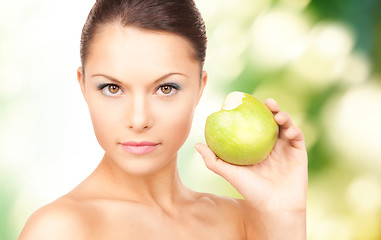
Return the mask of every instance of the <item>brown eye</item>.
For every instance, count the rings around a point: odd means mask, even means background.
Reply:
[[[162,93],[167,94],[171,93],[172,91],[172,87],[168,85],[164,85],[166,86],[161,86],[161,89]]]
[[[119,87],[114,85],[110,85],[109,84],[108,89],[110,93],[114,94],[118,93],[119,89]]]

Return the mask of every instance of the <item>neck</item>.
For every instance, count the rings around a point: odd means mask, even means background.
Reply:
[[[190,198],[190,190],[182,183],[178,173],[177,160],[177,155],[164,166],[160,169],[152,173],[141,175],[136,175],[128,173],[118,166],[105,154],[100,164],[90,177],[92,177],[97,182],[96,186],[100,186],[100,189],[96,190],[102,198],[108,198],[116,200],[121,200],[139,202],[150,204],[156,204],[162,206],[172,206],[177,202]]]

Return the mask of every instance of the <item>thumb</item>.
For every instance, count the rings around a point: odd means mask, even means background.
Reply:
[[[216,156],[213,152],[207,145],[200,143],[199,143],[194,146],[197,151],[199,152],[203,159],[207,168],[226,179],[227,181],[231,182],[230,180],[232,171],[231,171],[234,166],[222,160]]]

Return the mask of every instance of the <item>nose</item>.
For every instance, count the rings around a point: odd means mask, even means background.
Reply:
[[[153,124],[153,122],[150,105],[148,100],[143,96],[135,96],[131,98],[130,97],[130,102],[127,113],[128,117],[127,125],[128,128],[137,132],[141,132],[147,130],[151,128]]]

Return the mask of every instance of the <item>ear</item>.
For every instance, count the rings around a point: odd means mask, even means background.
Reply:
[[[207,73],[205,70],[203,70],[201,76],[200,88],[199,89],[198,97],[196,105],[198,104],[199,100],[200,100],[203,93],[205,87],[207,83],[208,74]]]
[[[80,66],[79,68],[78,66],[77,73],[77,79],[80,85],[81,90],[82,94],[85,99],[86,103],[87,102],[86,98],[85,83],[84,75],[84,71],[83,71],[84,69]]]

